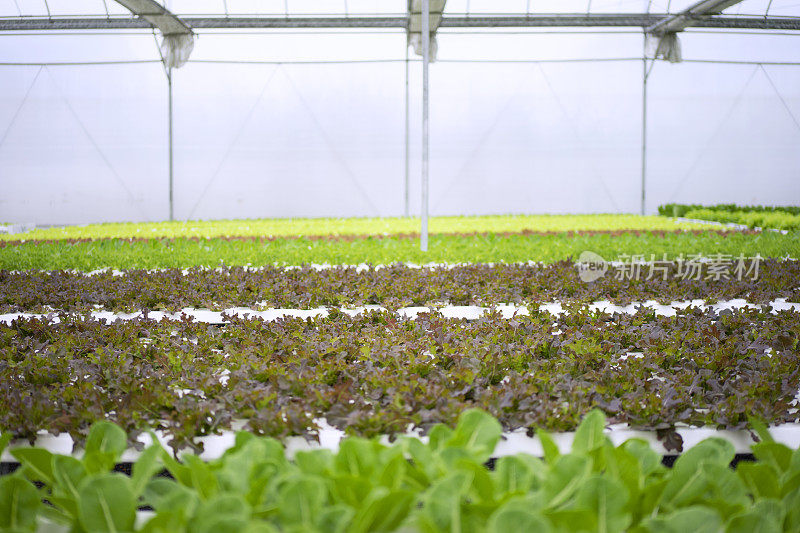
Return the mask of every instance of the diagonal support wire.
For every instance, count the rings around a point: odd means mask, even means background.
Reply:
[[[472,162],[478,155],[483,145],[499,124],[501,119],[517,98],[519,88],[524,84],[521,77],[515,89],[507,99],[496,116],[494,120],[481,136],[477,143],[464,162],[457,173],[452,177],[435,204],[431,210],[435,212],[444,200],[449,197],[451,191],[465,171],[470,167]],[[530,70],[534,70],[532,64]]]
[[[160,46],[156,33],[156,29],[152,27],[152,33],[156,49],[159,55],[160,61],[162,65],[165,74],[169,81],[170,75],[170,70],[167,64],[163,53]]]
[[[142,216],[146,219],[146,215],[125,182],[118,173],[85,125],[66,96],[64,92],[52,74],[47,66],[43,67],[46,71],[63,102],[77,122],[83,132],[114,177],[127,194],[136,208]]]
[[[300,101],[312,120],[324,141],[333,154],[336,160],[345,171],[353,184],[376,215],[380,216],[380,211],[373,202],[349,166],[336,148],[328,135],[327,135],[318,119],[304,98],[301,92],[288,72],[284,68],[284,73],[291,86],[294,90]]]
[[[233,148],[237,143],[253,116],[264,96],[268,88],[281,66],[279,64],[275,66],[267,77],[259,95],[241,124],[237,132],[229,144],[222,158],[211,177],[206,184],[203,190],[190,211],[187,220],[190,220],[213,183],[215,182],[231,153]]]
[[[44,67],[40,66],[28,88],[23,98],[12,117],[0,140],[0,149],[5,141],[26,102]]]
[[[449,193],[459,178],[469,166],[471,162],[476,156],[485,141],[498,125],[500,120],[517,96],[514,92],[505,103],[492,124],[485,132],[478,143],[475,149],[471,152],[466,161],[458,172],[449,183],[436,205],[434,209],[440,205],[444,198],[448,197]],[[541,63],[534,63],[539,70],[548,88],[553,96],[571,128],[576,139],[582,144],[583,142],[565,107],[558,97],[542,68]],[[590,165],[615,210],[619,209],[613,196],[594,165]]]
[[[792,119],[799,132],[800,130],[800,122],[791,109],[781,93],[778,89],[772,78],[766,70],[763,65],[764,64],[759,64],[759,66],[762,71],[784,107]]]
[[[759,70],[761,64],[757,64],[754,68],[741,90],[733,101],[731,106],[728,110],[711,136],[697,155],[684,176],[675,188],[670,197],[670,201],[674,200],[676,195],[691,176],[707,150],[725,126],[740,102],[755,76]]]
[[[553,96],[572,131],[579,144],[583,145],[584,141],[566,108],[553,87],[541,64],[536,63],[548,88]],[[589,167],[602,187],[609,199],[615,211],[619,211],[619,208],[605,181],[593,163],[589,159]]]

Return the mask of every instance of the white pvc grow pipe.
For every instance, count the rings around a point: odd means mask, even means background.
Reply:
[[[259,318],[269,322],[284,318],[316,319],[328,316],[332,308],[320,307],[309,309],[292,309],[282,308],[256,309],[245,307],[233,307],[218,312],[206,309],[184,308],[177,312],[151,311],[146,314],[148,318],[159,321],[163,319],[180,320],[184,314],[196,322],[214,324],[223,324],[227,322],[223,314],[243,318]],[[729,309],[756,308],[760,306],[741,299],[735,299],[708,305],[704,300],[675,301],[668,305],[662,304],[655,301],[635,302],[625,306],[616,305],[608,301],[597,301],[587,306],[590,311],[598,311],[606,313],[618,313],[635,314],[640,306],[651,309],[659,316],[675,316],[678,310],[693,307],[704,310],[710,308],[717,312]],[[510,319],[516,316],[530,316],[530,309],[526,306],[503,304],[489,307],[444,305],[432,307],[424,306],[399,308],[396,313],[403,318],[416,319],[419,314],[439,311],[445,318],[475,320],[490,312],[499,312],[504,319]],[[92,319],[109,321],[138,319],[145,316],[143,311],[128,313],[117,313],[109,311],[97,310],[90,313]],[[12,313],[0,314],[0,324],[9,324],[14,320],[22,318],[46,318],[49,314],[39,313],[16,312]],[[800,311],[800,303],[787,302],[785,298],[779,298],[767,304],[774,312],[791,310]],[[340,311],[351,316],[355,316],[371,311],[387,309],[377,305],[368,305],[352,308],[339,308]],[[566,312],[562,302],[553,302],[539,305],[539,310],[549,312],[555,316]],[[54,323],[59,321],[58,316],[53,316]]]

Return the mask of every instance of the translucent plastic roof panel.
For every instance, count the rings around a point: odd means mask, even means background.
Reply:
[[[769,1],[763,1],[757,0],[751,1],[745,0],[725,10],[724,13],[733,15],[752,14],[756,14],[763,15],[766,11]],[[774,1],[772,5],[776,5]],[[772,11],[772,7],[770,7],[770,11]]]
[[[696,4],[698,0],[654,0],[650,8],[650,12],[655,13],[678,13],[683,11]]]
[[[695,4],[697,0],[592,0],[591,5],[591,13],[664,13],[669,12],[674,13],[682,11]]]
[[[16,0],[11,2],[20,9],[19,10],[22,16],[48,16],[47,7],[43,0]]]
[[[131,12],[114,0],[46,0],[0,0],[0,17],[16,17],[20,16],[29,17],[94,17],[119,16],[130,16]]]
[[[699,0],[646,0],[642,2],[635,2],[631,1],[631,6],[635,5],[637,9],[627,9],[623,12],[633,11],[642,13],[644,12],[657,13],[679,13],[698,3]],[[597,10],[595,7],[595,1],[592,2],[592,11],[600,11],[599,5],[613,5],[616,0],[597,0]],[[609,10],[604,11],[609,13]]]
[[[282,15],[286,13],[285,4],[284,0],[227,0],[228,13],[231,15]]]
[[[648,0],[593,0],[591,7],[591,12],[596,13],[642,13],[647,12],[648,6]]]
[[[123,6],[117,2],[113,0],[105,0],[104,4],[107,8],[110,15],[131,15],[130,11]]]
[[[165,3],[167,8],[177,15],[217,15],[225,13],[223,0],[172,0]]]
[[[406,0],[164,0],[163,5],[178,16],[207,16],[211,17],[234,16],[346,16],[401,15],[406,13]],[[90,17],[121,16],[130,15],[130,12],[114,0],[33,0],[0,0],[0,17],[78,17],[83,16]]]
[[[772,17],[800,16],[800,1],[796,0],[774,0],[771,2],[768,0],[745,0],[739,4],[731,7],[724,11],[725,14],[754,15],[764,16],[769,8],[768,15]]]
[[[106,11],[102,0],[47,0],[47,6],[49,7],[50,15],[57,17],[70,17],[92,15],[100,15],[105,16]],[[110,0],[110,3],[117,3],[113,0]]]
[[[289,13],[293,15],[340,15],[345,13],[345,0],[287,0],[288,8]]]
[[[697,0],[448,0],[445,12],[449,14],[528,14],[620,13],[663,13],[667,12],[676,13],[682,11],[695,4]],[[783,0],[784,3],[798,2],[796,0]]]
[[[355,14],[365,13],[370,14],[380,14],[384,15],[393,14],[404,14],[407,10],[407,5],[405,0],[347,0],[348,14]]]
[[[226,14],[226,3],[228,15],[239,16],[251,15],[328,16],[343,16],[347,15],[360,16],[382,14],[401,14],[406,12],[406,4],[404,0],[171,0],[166,4],[173,12],[179,15],[200,15],[221,16]]]
[[[21,9],[17,6],[14,0],[0,0],[0,17],[13,17],[22,15]]]
[[[495,14],[516,13],[525,12],[526,8],[526,0],[448,0],[445,9],[445,13],[456,13],[461,14],[465,13],[476,14],[483,14],[490,13]]]

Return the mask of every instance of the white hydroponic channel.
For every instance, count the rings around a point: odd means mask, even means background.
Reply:
[[[330,308],[296,309],[277,308],[261,309],[242,307],[232,307],[219,312],[206,309],[184,308],[178,312],[150,311],[146,313],[139,311],[132,313],[118,313],[100,310],[93,311],[89,314],[93,319],[110,321],[119,320],[131,320],[144,317],[155,320],[169,319],[178,321],[185,316],[196,322],[214,324],[225,324],[228,320],[226,316],[272,321],[284,318],[325,318],[330,312]],[[679,310],[692,307],[705,310],[710,308],[716,312],[735,309],[750,308],[754,309],[771,307],[773,312],[792,310],[800,311],[800,303],[788,301],[784,298],[779,298],[763,306],[747,302],[743,299],[735,299],[708,304],[702,299],[675,301],[668,305],[662,304],[655,301],[635,302],[625,306],[616,305],[608,301],[597,301],[587,306],[590,311],[598,311],[606,313],[618,313],[635,314],[639,307],[651,309],[659,316],[675,316]],[[490,312],[499,312],[503,318],[509,319],[518,316],[527,316],[531,313],[529,307],[506,304],[489,307],[474,306],[408,307],[397,309],[398,316],[415,320],[420,313],[440,312],[445,318],[475,320]],[[45,318],[49,316],[57,323],[60,319],[54,314],[17,312],[0,314],[0,323],[9,324],[14,320],[22,318]],[[386,309],[376,304],[351,308],[338,308],[344,313],[353,316],[372,311]],[[562,301],[539,305],[539,310],[557,315],[567,312]]]
[[[684,451],[711,437],[721,437],[731,442],[737,453],[751,453],[750,447],[755,443],[749,430],[717,430],[712,428],[679,426],[675,429],[682,437]],[[345,432],[331,426],[323,418],[315,421],[319,425],[318,441],[309,441],[302,437],[289,437],[284,440],[287,456],[291,459],[300,450],[327,449],[337,451]],[[545,455],[539,436],[528,437],[524,429],[503,433],[503,437],[496,447],[493,456],[499,457],[523,453],[539,456]],[[643,439],[648,442],[655,451],[663,455],[675,454],[674,450],[669,452],[657,438],[655,432],[632,429],[625,424],[607,426],[605,433],[616,447],[631,438]],[[204,450],[200,455],[201,459],[210,460],[219,457],[235,443],[235,432],[227,430],[218,435],[199,437],[194,442],[203,444]],[[73,439],[66,433],[56,436],[41,430],[33,446],[44,448],[54,453],[81,457],[82,450],[73,450]],[[789,423],[768,427],[776,442],[782,443],[794,449],[800,445],[800,423]],[[575,432],[549,433],[563,454],[571,449]],[[13,443],[0,457],[1,462],[17,462],[9,450],[28,447],[28,443]],[[141,452],[129,448],[122,455],[120,462],[134,462]],[[156,437],[166,449],[170,436],[157,430]],[[424,442],[428,439],[415,431],[408,431],[405,436],[418,438]],[[138,440],[148,446],[152,441],[150,435],[144,434]],[[388,445],[388,435],[380,439]],[[245,421],[239,421],[238,426],[243,427]]]

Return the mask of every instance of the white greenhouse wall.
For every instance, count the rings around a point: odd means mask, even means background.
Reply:
[[[314,216],[390,216],[403,214],[405,35],[394,32],[304,34],[301,30],[267,34],[201,34],[190,64],[174,73],[175,159],[175,212],[178,219]],[[633,59],[642,56],[641,34],[472,34],[442,31],[439,37],[439,61],[431,67],[431,211],[433,215],[511,213],[639,212],[642,64],[640,60],[592,62],[519,62],[584,58]],[[82,35],[0,35],[0,63],[106,61],[151,61],[147,63],[82,66],[0,66],[0,221],[52,224],[164,219],[168,217],[167,86],[152,34],[112,34]],[[657,62],[649,78],[647,211],[669,201],[800,204],[800,67]],[[682,36],[686,59],[800,62],[799,37],[694,33]],[[420,100],[420,65],[411,63],[411,213],[419,208]],[[369,62],[322,64],[219,64],[230,61],[305,61],[356,60]]]

